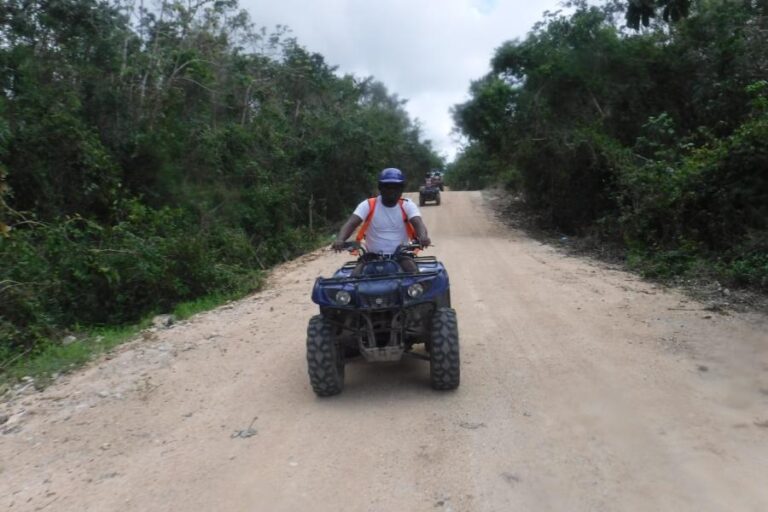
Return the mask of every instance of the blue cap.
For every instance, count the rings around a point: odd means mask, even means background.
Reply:
[[[405,177],[403,173],[399,169],[395,168],[387,168],[382,170],[379,176],[378,183],[392,183],[405,184]]]

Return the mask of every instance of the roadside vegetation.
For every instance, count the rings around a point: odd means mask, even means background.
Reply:
[[[472,83],[469,101],[454,108],[454,121],[467,143],[446,176],[453,189],[477,189],[500,184],[517,194],[544,227],[620,248],[627,262],[649,276],[664,278],[705,276],[726,285],[768,292],[768,36],[768,8],[766,2],[740,1],[635,0],[595,6],[579,1],[568,3],[568,12],[547,13],[524,40],[508,41],[493,53],[490,72]]]
[[[322,55],[306,50],[281,26],[272,32],[257,28],[235,0],[205,0],[193,3],[161,2],[146,10],[136,2],[88,0],[6,0],[0,9],[0,379],[60,371],[129,335],[155,314],[179,310],[180,315],[258,290],[266,268],[314,248],[356,201],[374,188],[376,171],[395,162],[405,170],[439,167],[442,163],[403,108],[404,102],[371,77],[340,76]],[[67,335],[79,341],[64,345]]]

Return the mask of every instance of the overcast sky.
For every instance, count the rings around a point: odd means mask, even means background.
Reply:
[[[450,133],[453,126],[449,110],[453,105],[466,101],[471,80],[479,78],[489,70],[489,62],[495,49],[507,40],[524,37],[545,10],[556,10],[560,0],[240,0],[241,6],[248,10],[256,25],[271,28],[278,24],[287,25],[300,43],[311,51],[322,54],[330,65],[338,66],[338,73],[352,73],[361,77],[372,76],[384,83],[389,91],[408,101],[406,107],[412,117],[420,119],[425,137],[432,140],[437,151],[452,160],[459,146]]]

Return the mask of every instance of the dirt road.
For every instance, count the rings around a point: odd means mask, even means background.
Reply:
[[[768,320],[759,314],[718,314],[685,297],[596,263],[569,257],[496,223],[479,193],[445,192],[442,205],[422,208],[436,248],[430,250],[448,266],[461,335],[462,383],[457,392],[440,393],[430,390],[427,363],[415,360],[377,366],[355,363],[348,366],[345,392],[331,399],[317,399],[309,387],[304,356],[305,325],[315,309],[308,296],[315,276],[330,274],[345,258],[322,250],[276,270],[266,291],[135,341],[40,393],[22,396],[0,408],[9,418],[0,433],[0,509],[16,511],[512,511],[768,511]]]

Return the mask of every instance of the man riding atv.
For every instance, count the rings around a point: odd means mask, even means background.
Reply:
[[[319,306],[319,312],[308,321],[306,355],[309,378],[313,391],[319,396],[333,396],[343,390],[346,361],[359,356],[371,363],[398,361],[406,357],[429,361],[431,386],[437,390],[454,390],[460,383],[459,335],[456,312],[451,306],[450,283],[448,273],[443,263],[433,256],[416,256],[416,252],[431,243],[417,206],[407,199],[401,198],[406,178],[399,169],[383,169],[379,177],[379,195],[361,203],[341,230],[332,246],[335,251],[350,250],[359,255],[357,261],[348,261],[330,277],[317,277],[312,292],[312,301]],[[356,242],[345,242],[355,229],[361,225]]]
[[[338,252],[344,250],[346,241],[359,226],[363,224],[357,235],[357,242],[365,240],[367,253],[371,259],[381,255],[393,255],[399,245],[408,243],[416,238],[423,247],[428,247],[431,243],[427,230],[417,206],[407,198],[402,198],[405,182],[405,175],[397,168],[388,168],[381,171],[378,181],[379,196],[361,202],[340,230],[331,247]],[[398,262],[407,273],[419,271],[411,256],[402,255]],[[359,274],[363,261],[354,272]]]
[[[444,190],[444,184],[443,175],[442,171],[438,170],[439,169],[434,169],[428,173],[433,185],[439,188],[440,192]]]
[[[432,177],[431,173],[429,173],[425,179],[425,184],[419,188],[419,206],[424,206],[429,201],[434,201],[439,206],[441,202],[441,194],[440,196],[441,189],[438,184],[437,179]]]

